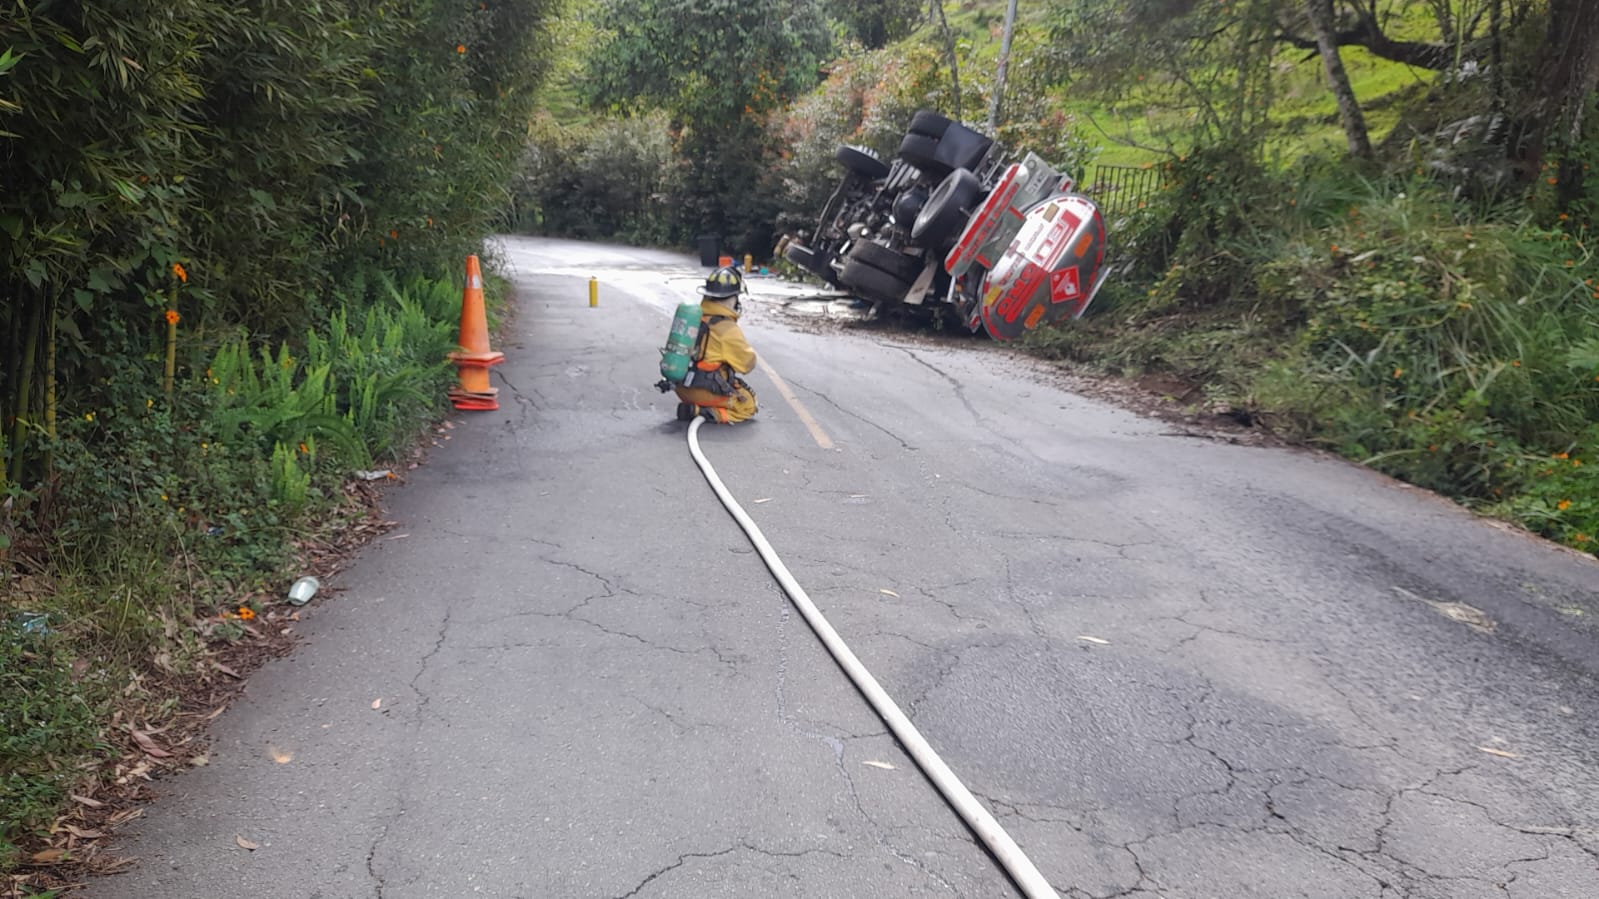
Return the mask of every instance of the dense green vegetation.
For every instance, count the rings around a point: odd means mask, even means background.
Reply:
[[[0,471],[0,872],[17,862],[17,841],[40,835],[75,779],[97,775],[80,761],[129,745],[128,720],[107,731],[112,705],[137,706],[155,720],[173,708],[137,671],[178,678],[203,668],[211,651],[241,637],[264,596],[276,595],[299,545],[360,513],[344,490],[353,469],[382,468],[439,411],[461,295],[455,273],[503,218],[546,62],[554,0],[333,0],[316,4],[211,0],[114,0],[92,3],[37,1],[0,10]]]

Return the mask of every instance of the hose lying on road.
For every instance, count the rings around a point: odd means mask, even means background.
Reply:
[[[740,525],[779,584],[838,663],[924,773],[998,861],[1028,899],[1058,899],[1058,894],[1003,828],[959,780],[823,616],[775,552],[758,527],[730,493],[700,449],[697,433],[704,420],[696,417],[687,429],[690,453],[724,506]]]

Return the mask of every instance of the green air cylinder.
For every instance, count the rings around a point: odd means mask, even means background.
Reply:
[[[691,356],[698,333],[701,310],[699,303],[683,303],[678,306],[671,325],[666,346],[662,348],[661,374],[670,383],[681,384],[687,376],[691,363]]]

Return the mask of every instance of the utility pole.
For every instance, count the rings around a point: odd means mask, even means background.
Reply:
[[[1004,23],[1002,41],[997,68],[995,86],[992,94],[988,119],[988,131],[990,135],[996,135],[1004,90],[1017,11],[1018,0],[1008,0],[1006,15]]]

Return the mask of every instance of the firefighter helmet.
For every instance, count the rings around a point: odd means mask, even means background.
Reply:
[[[737,297],[743,290],[743,279],[736,267],[726,266],[717,269],[708,276],[704,285],[699,292],[705,297],[723,299]]]

